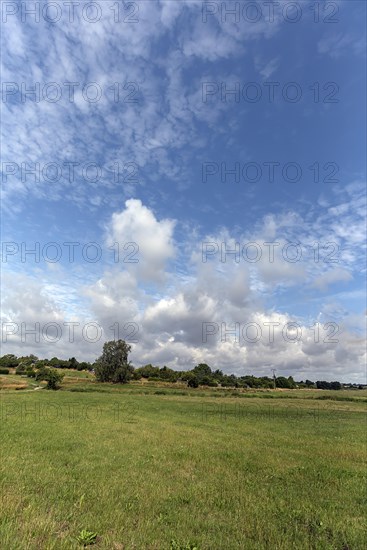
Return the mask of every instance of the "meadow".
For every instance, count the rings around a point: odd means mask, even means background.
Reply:
[[[366,391],[286,390],[248,391],[188,389],[176,385],[133,382],[127,385],[97,384],[92,377],[69,371],[60,391],[34,390],[34,380],[12,375],[0,377],[1,421],[1,487],[0,546],[2,550],[69,549],[82,548],[76,537],[84,528],[97,534],[95,549],[198,549],[202,550],[261,549],[309,549],[361,550],[366,539]]]

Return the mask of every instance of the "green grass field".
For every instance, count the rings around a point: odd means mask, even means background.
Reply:
[[[170,549],[172,539],[180,549],[191,543],[202,549],[314,549],[361,550],[366,539],[366,391],[328,391],[248,392],[240,398],[233,392],[174,389],[161,385],[135,383],[124,386],[99,385],[88,379],[75,378],[70,371],[61,391],[2,389],[1,394],[1,478],[2,500],[0,546],[1,550],[28,549],[81,549],[76,539],[83,528],[96,532],[98,536],[94,549]]]

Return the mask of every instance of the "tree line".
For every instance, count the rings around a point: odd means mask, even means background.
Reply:
[[[295,381],[292,376],[284,376],[272,377],[266,376],[258,377],[252,375],[237,376],[233,374],[228,375],[219,369],[212,370],[210,366],[205,363],[200,363],[190,370],[178,371],[165,366],[161,367],[148,364],[137,368],[133,367],[128,359],[132,347],[123,340],[105,342],[101,356],[94,363],[77,361],[75,357],[65,360],[54,357],[50,359],[40,359],[34,355],[18,357],[12,354],[8,354],[0,357],[0,374],[6,374],[10,368],[15,368],[16,374],[31,376],[39,380],[47,380],[48,387],[57,388],[64,375],[56,369],[75,369],[80,371],[84,370],[94,372],[98,382],[127,383],[132,380],[146,379],[150,381],[158,381],[174,383],[179,382],[186,382],[189,387],[196,388],[200,386],[265,389],[278,388],[290,389],[301,388],[311,388],[337,390],[342,389],[342,384],[337,381],[330,382],[317,380]]]

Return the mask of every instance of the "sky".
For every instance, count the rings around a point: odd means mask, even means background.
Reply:
[[[132,365],[152,364],[186,371],[201,362],[235,375],[280,375],[303,379],[366,383],[365,320],[365,239],[366,3],[358,0],[347,1],[209,2],[182,0],[137,1],[2,2],[2,42],[2,352],[93,361],[101,354],[104,341],[122,338],[130,343]]]

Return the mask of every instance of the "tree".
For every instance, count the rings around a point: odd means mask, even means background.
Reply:
[[[212,373],[211,369],[207,364],[201,363],[196,366],[195,367],[192,371],[196,376],[200,379],[206,376],[209,377],[211,377]]]
[[[187,383],[189,387],[196,388],[198,388],[199,384],[198,378],[195,376],[193,376],[189,378]]]
[[[141,377],[146,378],[159,377],[160,373],[160,371],[159,367],[155,367],[150,364],[141,367],[137,369],[136,370],[136,371]]]
[[[281,376],[276,378],[276,387],[283,388],[287,388],[287,389],[291,388],[291,383],[288,377],[288,379],[285,377]]]
[[[128,361],[128,355],[131,350],[131,346],[121,339],[116,341],[109,341],[104,343],[102,355],[97,360],[95,364],[95,371],[96,379],[101,382],[126,383],[131,379],[134,369]]]
[[[317,389],[332,390],[338,390],[342,389],[342,386],[340,382],[336,381],[331,382],[323,381],[316,381],[316,385]]]
[[[43,367],[38,370],[35,376],[36,380],[43,380],[47,381],[47,389],[57,390],[60,386],[61,381],[64,377],[64,374],[59,372],[54,368]]]
[[[57,368],[69,368],[69,361],[67,360],[60,359],[56,357],[53,357],[48,363],[48,365]]]
[[[296,388],[296,384],[292,376],[289,376],[288,378],[289,388],[293,389]]]
[[[84,362],[84,361],[82,362],[77,362],[77,369],[78,371],[85,370],[92,370],[92,365],[88,362]]]
[[[330,389],[330,386],[328,382],[326,381],[316,381],[316,385],[317,389]]]
[[[171,382],[176,382],[179,376],[178,372],[165,366],[159,370],[159,375],[160,379]]]
[[[13,368],[18,366],[19,362],[19,361],[15,355],[11,354],[7,354],[0,358],[0,366],[7,368]]]
[[[35,369],[31,366],[28,366],[26,369],[25,373],[27,376],[28,377],[33,378],[31,377],[35,378],[36,374],[36,373]]]
[[[221,381],[221,385],[224,387],[238,387],[239,384],[237,379],[235,375],[231,374],[233,375],[223,375],[223,377]]]
[[[73,358],[69,358],[69,368],[73,369],[77,369],[78,367],[78,362],[75,357],[71,357]]]

